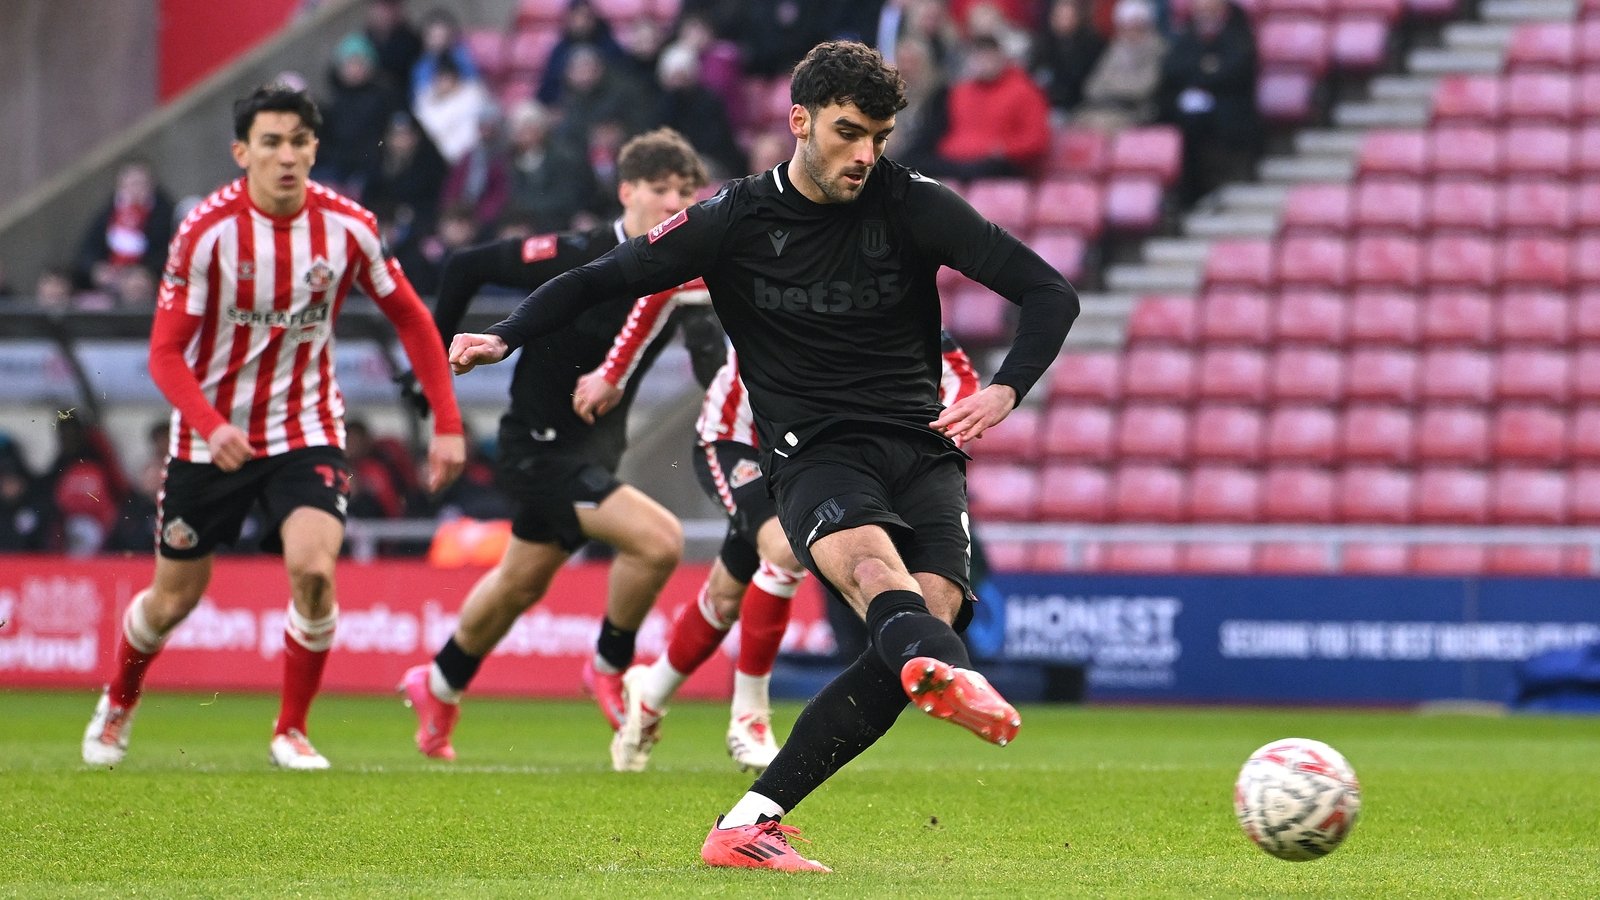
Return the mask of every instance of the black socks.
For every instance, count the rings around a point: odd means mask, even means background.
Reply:
[[[607,617],[603,621],[596,647],[598,655],[619,672],[626,670],[633,663],[637,631],[623,629],[617,626]]]
[[[456,691],[464,691],[475,676],[483,661],[483,657],[473,656],[461,649],[452,636],[435,656],[434,660],[448,684]]]
[[[930,613],[924,599],[914,591],[895,590],[882,592],[870,601],[866,615],[866,623],[872,645],[870,649],[896,678],[906,662],[915,657],[932,657],[962,668],[971,668],[971,661],[965,646],[952,627]]]

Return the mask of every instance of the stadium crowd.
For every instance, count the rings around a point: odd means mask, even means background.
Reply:
[[[414,21],[401,0],[368,0],[363,27],[339,39],[324,72],[284,75],[307,83],[327,114],[313,177],[362,202],[377,214],[387,243],[424,298],[433,296],[444,261],[453,251],[483,240],[591,227],[617,215],[616,153],[627,138],[664,124],[681,131],[702,152],[715,184],[789,158],[787,71],[816,42],[843,36],[875,45],[906,75],[910,104],[899,116],[891,157],[951,180],[1038,175],[1047,161],[1054,128],[1123,128],[1160,121],[1178,125],[1185,134],[1185,170],[1178,194],[1188,204],[1253,164],[1262,132],[1254,104],[1256,53],[1248,17],[1232,0],[1194,0],[1184,21],[1174,20],[1161,0],[686,0],[672,22],[648,14],[613,24],[588,0],[551,4],[551,20],[527,21],[528,3],[504,30],[466,30],[447,6],[435,7]],[[8,439],[0,440],[0,550],[147,550],[155,480],[123,471],[103,431],[78,420],[58,432],[61,450],[46,471],[33,473]],[[6,284],[0,259],[0,304],[56,311],[153,310],[159,271],[175,224],[200,198],[172,198],[144,159],[123,164],[105,206],[86,227],[75,257],[45,269],[29,293]],[[351,458],[359,473],[351,514],[360,517],[431,515],[448,506],[481,516],[499,513],[483,447],[451,494],[430,502],[417,488],[416,465],[401,439],[352,428]],[[160,452],[153,436],[148,466],[159,470]],[[92,491],[72,486],[80,478],[93,479]],[[95,496],[86,509],[74,497]]]

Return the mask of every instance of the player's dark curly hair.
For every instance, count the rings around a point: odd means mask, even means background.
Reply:
[[[233,106],[234,136],[241,141],[248,141],[249,131],[258,112],[284,112],[297,114],[303,123],[315,133],[321,134],[323,122],[319,109],[307,92],[302,89],[295,89],[279,82],[260,86],[249,95],[236,101]]]
[[[829,41],[816,45],[796,66],[792,75],[790,93],[792,103],[806,107],[814,115],[821,107],[834,103],[852,103],[872,119],[887,119],[907,106],[904,82],[895,67],[887,63],[876,49],[855,41]]]
[[[692,187],[697,189],[707,184],[709,177],[702,161],[693,147],[681,133],[669,127],[661,127],[636,136],[625,143],[620,150],[617,163],[617,176],[620,181],[652,181],[675,175],[682,177]]]

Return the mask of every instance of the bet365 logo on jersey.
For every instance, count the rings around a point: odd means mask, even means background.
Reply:
[[[767,310],[783,310],[792,312],[811,311],[823,313],[834,313],[892,307],[901,300],[897,273],[887,273],[855,282],[835,281],[818,281],[804,287],[772,284],[759,277],[754,280],[753,298],[757,308]]]

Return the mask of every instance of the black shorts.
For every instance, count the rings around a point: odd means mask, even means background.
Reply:
[[[519,451],[502,443],[495,481],[516,503],[511,525],[513,535],[524,541],[556,544],[571,554],[589,540],[582,532],[577,515],[577,507],[596,508],[621,485],[612,471],[583,457],[562,453]]]
[[[798,455],[786,458],[767,453],[767,474],[783,528],[799,561],[824,581],[808,549],[815,540],[834,532],[870,524],[880,525],[888,532],[909,572],[932,572],[953,581],[970,598],[970,543],[964,455],[934,435],[888,426],[836,429],[813,438]]]
[[[760,563],[757,539],[761,526],[776,515],[776,504],[770,493],[759,464],[760,452],[751,445],[734,441],[718,441],[708,445],[697,441],[694,466],[702,488],[729,516],[728,529],[719,556],[730,574],[739,581],[748,583],[753,577]]]
[[[212,554],[220,544],[237,542],[246,517],[258,503],[265,517],[261,548],[272,553],[282,553],[280,526],[292,511],[300,507],[319,508],[345,522],[352,474],[340,447],[322,446],[294,450],[271,456],[251,459],[235,472],[225,472],[213,464],[173,460],[168,463],[158,507],[158,554],[171,559],[196,559]]]

